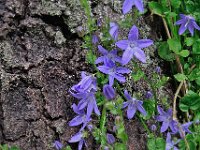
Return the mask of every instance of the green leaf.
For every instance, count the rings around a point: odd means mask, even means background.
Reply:
[[[165,150],[165,140],[163,138],[159,138],[151,137],[153,138],[149,138],[147,142],[147,146],[148,150]]]
[[[194,42],[194,39],[191,37],[187,37],[185,40],[186,45],[188,46],[192,46]]]
[[[181,3],[181,1],[179,0],[171,0],[170,2],[172,7],[177,9],[178,8],[180,7]]]
[[[149,7],[154,14],[161,15],[163,14],[163,9],[162,5],[161,5],[157,2],[153,2],[153,1],[149,3]]]
[[[189,91],[187,95],[186,95],[182,98],[180,100],[180,106],[179,104],[180,109],[184,112],[188,111],[189,109],[194,110],[198,110],[196,109],[200,108],[200,96],[196,93],[192,91]]]
[[[173,51],[174,53],[178,54],[181,50],[182,49],[180,41],[176,39],[168,39],[167,42],[169,46],[169,49]]]
[[[190,53],[189,52],[188,50],[183,50],[177,54],[183,57],[188,57]]]
[[[145,102],[143,104],[145,111],[146,109],[147,114],[144,118],[146,119],[144,120],[147,120],[151,118],[153,116],[155,108],[155,102],[152,100],[144,100],[146,101],[142,101]]]
[[[188,77],[190,81],[193,81],[200,77],[200,69],[196,68],[190,73],[190,75]]]
[[[195,80],[195,81],[198,86],[200,86],[200,77]]]
[[[63,150],[72,150],[70,146],[68,146]]]
[[[174,54],[170,52],[169,47],[167,43],[168,42],[162,42],[158,49],[158,53],[161,58],[167,61],[173,61],[175,59]]]
[[[176,80],[180,82],[186,80],[188,78],[183,74],[179,73],[173,76],[177,79]]]

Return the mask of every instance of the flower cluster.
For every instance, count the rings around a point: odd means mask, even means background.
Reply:
[[[156,116],[156,120],[163,123],[162,124],[160,131],[162,133],[167,131],[169,127],[171,130],[172,131],[167,133],[166,145],[166,149],[171,150],[169,149],[173,148],[175,149],[174,145],[175,145],[181,140],[179,140],[176,142],[171,141],[171,134],[173,134],[173,135],[177,133],[179,133],[180,137],[183,138],[185,137],[185,133],[191,133],[191,131],[189,129],[190,125],[192,125],[192,122],[190,122],[180,125],[179,124],[176,119],[175,121],[172,116],[172,109],[168,109],[166,113],[159,105],[157,108],[159,114],[160,115]]]
[[[110,25],[109,33],[115,43],[115,47],[111,50],[104,48],[101,44],[100,38],[97,33],[93,34],[91,40],[92,44],[98,47],[98,50],[101,56],[96,59],[94,65],[97,65],[98,73],[100,72],[108,76],[108,82],[99,87],[103,87],[102,92],[105,100],[115,100],[116,94],[115,86],[119,83],[125,83],[126,81],[125,75],[130,73],[132,71],[125,67],[134,57],[141,62],[146,63],[147,61],[145,52],[141,49],[148,47],[153,44],[153,41],[149,39],[139,39],[139,31],[137,27],[133,25],[128,34],[128,39],[119,40],[119,34],[120,26],[115,22],[111,22]],[[70,92],[72,96],[78,100],[78,104],[73,103],[72,108],[76,116],[69,122],[69,126],[73,127],[76,126],[81,126],[79,131],[74,135],[71,138],[68,142],[71,143],[75,143],[79,142],[78,146],[78,150],[81,150],[86,143],[84,139],[88,137],[88,131],[90,132],[95,128],[91,123],[93,113],[100,117],[101,113],[97,105],[96,95],[98,90],[97,79],[94,75],[86,74],[86,72],[81,72],[81,81],[77,84],[71,87]],[[181,124],[176,120],[173,119],[172,114],[172,109],[169,109],[165,112],[159,105],[156,111],[160,114],[156,116],[156,120],[162,123],[160,130],[161,133],[167,132],[166,145],[166,150],[174,149],[177,150],[176,144],[180,141],[180,139],[175,142],[172,139],[171,135],[179,134],[181,138],[185,137],[186,133],[191,133],[189,128],[192,122]],[[126,108],[127,118],[132,119],[135,115],[138,110],[144,117],[147,113],[143,106],[143,101],[130,95],[127,90],[124,90],[124,94],[125,100],[120,108],[121,110]],[[194,29],[200,30],[200,28],[195,21],[193,17],[188,15],[180,14],[181,19],[176,22],[176,25],[180,25],[179,31],[179,35],[181,35],[188,29],[192,36],[194,35]],[[124,14],[128,14],[134,5],[138,9],[140,13],[144,13],[144,7],[143,0],[124,0],[122,10]],[[110,146],[116,141],[114,135],[107,133],[106,136],[107,142]],[[58,150],[62,149],[63,146],[57,139],[54,143],[54,147]],[[147,99],[151,99],[156,94],[149,91],[145,94]],[[154,132],[157,128],[156,125],[152,125],[150,129]],[[155,71],[159,74],[161,74],[161,70],[158,66]],[[101,26],[102,22],[98,19],[97,26]],[[118,48],[122,51],[122,56],[117,55],[119,54]],[[106,145],[103,149],[109,149]]]

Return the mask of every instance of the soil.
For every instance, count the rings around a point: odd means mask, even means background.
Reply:
[[[0,89],[0,144],[17,145],[22,150],[49,150],[53,149],[52,144],[55,139],[59,139],[67,146],[67,142],[73,134],[77,132],[78,128],[70,128],[67,123],[73,118],[74,114],[71,108],[72,103],[74,103],[74,99],[70,95],[68,91],[73,84],[77,83],[80,77],[80,73],[83,69],[88,72],[92,71],[90,66],[86,63],[85,58],[86,51],[81,49],[82,39],[74,31],[81,23],[80,18],[73,21],[78,23],[70,24],[69,21],[75,18],[67,16],[65,9],[68,9],[69,1],[60,0],[56,1],[46,1],[47,8],[51,7],[50,11],[41,7],[44,0],[1,0],[0,3]],[[141,150],[145,149],[146,137],[145,131],[140,123],[136,118],[131,121],[126,120],[126,127],[129,137],[129,142],[128,144],[129,150]],[[88,139],[88,149],[98,149],[93,139]],[[96,9],[94,12],[102,5],[93,4]],[[106,8],[110,5],[104,4],[103,6]],[[76,144],[73,144],[73,149],[76,149]],[[68,12],[73,13],[73,8]],[[55,3],[58,5],[51,5]]]

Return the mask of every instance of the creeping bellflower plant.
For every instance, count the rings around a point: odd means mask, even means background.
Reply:
[[[143,63],[146,63],[146,58],[145,54],[143,50],[140,49],[145,48],[153,44],[153,41],[149,39],[139,39],[139,33],[138,29],[134,24],[131,29],[128,36],[128,40],[121,40],[117,42],[116,41],[116,46],[123,50],[125,50],[122,57],[122,64],[124,65],[128,63],[133,57],[134,56],[140,61]]]
[[[180,140],[178,140],[175,142],[171,139],[171,135],[168,131],[166,141],[166,150],[173,150],[171,149],[175,150],[179,150],[178,149],[175,145],[177,145],[178,144]]]
[[[189,15],[180,14],[181,19],[176,22],[176,25],[180,25],[179,31],[179,35],[181,35],[188,29],[192,36],[194,35],[194,29],[200,30],[200,28],[197,24],[194,18],[195,17],[193,17]]]
[[[114,79],[118,80],[119,82],[124,83],[126,81],[124,76],[122,75],[125,74],[132,72],[128,69],[124,67],[120,67],[116,66],[113,62],[109,62],[111,63],[105,64],[102,66],[97,67],[98,69],[99,70],[105,74],[108,74],[109,76],[109,84],[111,87],[114,83]]]
[[[166,112],[159,106],[157,108],[159,114],[161,114],[157,116],[156,119],[160,122],[162,122],[161,130],[160,131],[161,133],[166,131],[168,128],[169,126],[170,128],[172,131],[173,132],[175,132],[175,128],[174,123],[175,122],[172,117],[172,109],[170,109]]]
[[[83,130],[81,133],[81,131],[77,133],[73,136],[71,138],[68,142],[71,143],[75,143],[79,142],[78,146],[78,150],[82,150],[84,143],[86,145],[84,138]]]
[[[95,63],[98,64],[104,62],[104,64],[107,64],[111,62],[115,63],[116,62],[121,63],[121,59],[118,55],[117,57],[117,50],[114,50],[108,51],[100,45],[98,45],[98,48],[99,52],[104,56],[100,56],[100,57],[96,59]]]
[[[134,116],[137,110],[141,112],[145,117],[146,113],[146,112],[142,105],[143,103],[143,101],[139,100],[136,99],[131,97],[127,90],[125,90],[124,93],[124,95],[128,101],[127,101],[123,103],[123,107],[121,108],[125,108],[128,107],[127,111],[127,115],[128,119],[132,119]]]
[[[128,13],[132,8],[135,4],[136,7],[141,13],[144,12],[143,0],[124,0],[123,6],[122,10],[124,15],[125,14]]]

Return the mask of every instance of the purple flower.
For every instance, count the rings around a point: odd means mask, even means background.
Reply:
[[[170,128],[172,131],[173,132],[175,132],[175,128],[174,123],[175,122],[172,117],[172,109],[170,109],[166,112],[160,107],[158,105],[157,109],[160,115],[155,118],[160,122],[162,122],[161,130],[160,131],[161,133],[166,131],[168,128],[169,126]]]
[[[107,84],[103,86],[103,93],[107,100],[110,100],[114,98],[115,96],[115,91],[113,87]]]
[[[78,115],[76,117],[72,119],[69,123],[69,126],[77,126],[83,123],[86,124],[91,120],[91,118],[87,118],[85,113],[84,110],[79,110],[76,104],[74,104],[72,105],[73,111]]]
[[[95,34],[93,34],[92,37],[92,43],[96,45],[99,41],[99,39],[97,35]]]
[[[85,72],[82,72],[81,75],[82,78],[80,82],[72,87],[71,90],[75,91],[79,93],[82,92],[80,93],[87,91],[88,91],[88,92],[93,90],[96,91],[97,91],[97,85],[96,78],[91,75],[87,76]],[[75,98],[76,96],[75,94],[74,96],[72,92],[72,94]]]
[[[127,101],[123,103],[123,107],[122,108],[128,107],[127,111],[127,115],[128,119],[132,119],[134,116],[137,110],[141,112],[145,117],[146,113],[146,112],[142,105],[143,103],[143,101],[139,100],[136,99],[131,97],[127,90],[125,90],[124,93],[124,95],[128,101]]]
[[[72,137],[71,138],[68,142],[70,143],[74,143],[79,142],[78,146],[78,150],[82,150],[83,146],[83,144],[87,145],[85,143],[84,136],[82,132],[79,132]]]
[[[110,23],[110,28],[109,32],[112,38],[116,41],[118,39],[118,35],[119,25],[117,23],[113,22]]]
[[[121,59],[118,55],[117,57],[117,50],[108,51],[105,49],[100,45],[98,45],[98,49],[99,51],[103,56],[100,57],[96,59],[95,64],[98,64],[104,62],[104,64],[109,64],[107,63],[113,62],[113,63],[117,62],[121,63]]]
[[[95,95],[95,92],[86,92],[82,93],[78,96],[81,96],[76,98],[80,99],[80,102],[78,104],[78,109],[81,110],[82,110],[87,107],[87,118],[91,118],[89,117],[91,116],[93,109],[94,111],[97,115],[100,115],[100,112],[97,106]]]
[[[161,74],[161,69],[158,65],[155,69],[155,71],[157,74]]]
[[[179,150],[178,149],[175,145],[181,140],[178,140],[175,142],[171,140],[171,136],[169,132],[167,133],[166,144],[166,150],[173,150],[171,149],[175,150]]]
[[[182,35],[186,30],[187,28],[193,37],[194,34],[194,28],[198,30],[200,30],[200,28],[195,21],[194,17],[188,15],[180,14],[181,19],[176,22],[176,25],[181,25],[179,29],[179,35]]]
[[[57,150],[61,150],[63,146],[61,142],[57,140],[55,140],[53,145]]]
[[[192,125],[192,122],[189,122],[181,125],[181,130],[179,126],[178,127],[178,122],[174,122],[173,124],[174,128],[173,134],[177,133],[177,131],[180,135],[182,139],[183,137],[184,139],[185,133],[191,133],[189,134],[193,133],[189,130],[190,125]]]
[[[132,8],[134,5],[135,5],[137,9],[141,12],[144,12],[143,0],[125,0],[123,4],[122,11],[123,9],[123,14],[125,14],[129,12]]]
[[[123,50],[125,50],[124,54],[123,52],[122,61],[123,65],[127,64],[132,58],[134,56],[140,61],[144,63],[146,62],[146,57],[144,51],[141,50],[141,48],[144,48],[149,46],[153,44],[153,41],[149,39],[138,39],[139,34],[138,32],[138,28],[134,25],[131,29],[128,36],[128,40],[121,40],[117,42],[116,41],[116,46]]]
[[[102,66],[97,67],[98,69],[99,70],[105,74],[108,74],[109,76],[109,84],[111,87],[114,83],[114,79],[117,79],[119,82],[124,83],[126,81],[124,76],[122,75],[125,74],[130,73],[130,70],[124,67],[117,67],[114,63],[110,62],[111,63],[105,64]]]
[[[156,125],[154,123],[151,127],[151,128],[152,131],[156,131],[157,129]]]
[[[106,134],[108,144],[113,144],[115,141],[115,137],[111,134],[107,133],[107,136]]]
[[[147,91],[145,96],[147,99],[151,99],[153,97],[153,93],[151,91]]]

